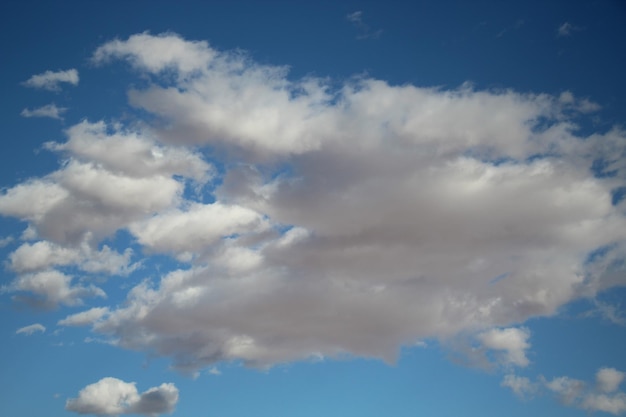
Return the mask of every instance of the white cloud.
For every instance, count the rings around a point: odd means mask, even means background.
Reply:
[[[557,36],[560,37],[566,37],[570,36],[576,31],[578,31],[582,29],[568,22],[565,22],[559,26],[557,30]]]
[[[365,39],[372,38],[374,39],[379,38],[382,33],[381,29],[374,31],[371,30],[370,26],[365,23],[363,17],[363,11],[356,11],[346,15],[347,20],[351,22],[352,24],[359,32],[357,39]]]
[[[593,102],[586,98],[582,99],[576,98],[571,91],[563,91],[559,97],[559,101],[564,109],[569,109],[574,110],[583,114],[596,112],[601,110],[601,106],[597,103]]]
[[[62,120],[63,119],[62,114],[66,112],[67,108],[62,107],[58,107],[53,103],[31,110],[26,108],[21,111],[21,116],[29,118],[32,117],[47,117],[55,119]]]
[[[213,204],[191,204],[186,211],[176,209],[130,225],[130,231],[136,236],[142,245],[160,252],[177,252],[195,251],[199,252],[218,240],[229,235],[261,230],[268,227],[260,214],[244,207],[223,205],[219,203]]]
[[[22,295],[17,298],[36,306],[48,308],[61,304],[70,306],[81,305],[83,297],[106,297],[104,291],[92,285],[88,286],[76,285],[72,285],[72,277],[56,270],[46,270],[41,272],[19,275],[10,285],[1,288],[6,292],[27,292],[34,295]]]
[[[210,164],[203,160],[198,153],[179,147],[168,147],[159,145],[147,135],[139,131],[129,131],[116,126],[108,126],[103,122],[91,123],[84,121],[67,129],[68,142],[62,143],[49,142],[45,145],[48,149],[65,152],[80,160],[101,164],[108,170],[112,172],[120,172],[132,177],[145,177],[155,175],[183,175],[199,182],[206,182],[212,174],[212,168]]]
[[[505,364],[509,364],[517,366],[524,367],[528,365],[529,361],[526,355],[526,350],[531,347],[527,340],[530,336],[528,329],[518,328],[506,328],[504,329],[494,329],[484,332],[479,335],[479,339],[486,348],[498,351],[502,351],[504,355],[502,359]]]
[[[550,381],[546,381],[545,385],[550,390],[556,393],[564,404],[569,405],[575,405],[580,399],[585,389],[585,383],[582,381],[564,376],[555,378]]]
[[[537,390],[537,385],[530,380],[529,378],[525,377],[521,377],[514,374],[507,374],[503,379],[500,385],[510,388],[518,397],[522,398],[526,398],[533,395]]]
[[[129,248],[122,254],[116,252],[106,245],[99,250],[94,250],[85,241],[77,247],[66,247],[47,241],[39,241],[33,244],[25,243],[9,255],[9,266],[14,271],[20,273],[45,270],[55,266],[61,266],[74,265],[83,271],[93,273],[106,273],[110,275],[127,275],[137,268],[138,264],[129,265],[133,251]]]
[[[97,64],[102,64],[114,59],[126,59],[136,68],[146,70],[157,73],[169,69],[175,70],[182,74],[186,74],[205,69],[211,62],[215,54],[205,41],[193,42],[186,41],[175,34],[167,34],[152,36],[147,33],[133,35],[126,41],[117,40],[106,43],[97,49],[93,54],[92,61]]]
[[[14,238],[11,236],[6,236],[8,237],[0,238],[0,248],[6,247],[8,245],[14,241]]]
[[[32,335],[33,333],[38,332],[45,332],[46,328],[42,325],[38,323],[37,323],[30,325],[20,328],[16,331],[16,334]]]
[[[53,91],[60,91],[60,84],[65,83],[73,85],[78,85],[79,79],[78,71],[75,69],[68,69],[70,70],[58,71],[47,71],[41,74],[34,75],[22,84],[32,88],[38,88]]]
[[[157,416],[161,414],[172,412],[178,401],[178,390],[173,383],[165,383],[139,394],[134,383],[128,383],[116,378],[106,377],[95,383],[88,385],[80,391],[77,398],[68,399],[65,406],[66,410],[82,414],[92,414],[100,416],[116,416],[122,414],[139,414],[149,416]]]
[[[613,368],[601,368],[596,375],[597,385],[599,390],[606,393],[611,393],[616,391],[619,387],[625,376],[624,372],[619,371]]]
[[[81,326],[90,325],[94,323],[100,319],[107,314],[108,314],[109,310],[107,307],[96,307],[85,311],[67,316],[66,318],[58,321],[58,325],[65,326]]]
[[[592,411],[601,411],[617,415],[626,412],[626,394],[622,393],[619,393],[614,395],[600,394],[591,394],[586,396],[582,404],[582,408]]]
[[[596,386],[594,390],[582,381],[568,377],[561,377],[555,378],[550,381],[544,381],[544,385],[550,390],[558,394],[561,401],[566,405],[583,409],[594,412],[601,411],[617,415],[626,412],[626,394],[618,390],[620,384],[624,378],[624,373],[613,368],[600,368],[596,375]]]
[[[401,346],[431,338],[446,340],[465,333],[482,342],[482,352],[496,357],[505,365],[526,366],[529,334],[524,329],[508,327],[532,317],[555,314],[563,304],[625,282],[621,263],[626,246],[626,223],[623,206],[612,205],[611,190],[626,183],[626,133],[618,128],[588,136],[577,135],[574,122],[586,106],[571,93],[559,96],[504,91],[476,90],[469,85],[449,90],[391,84],[366,77],[352,79],[335,89],[330,81],[312,78],[290,79],[286,68],[259,64],[240,52],[219,52],[204,42],[189,42],[176,35],[139,35],[105,44],[96,51],[93,61],[127,60],[149,85],[129,92],[130,103],[151,116],[136,129],[86,122],[68,129],[68,142],[47,145],[67,158],[59,171],[16,185],[0,194],[0,213],[26,220],[32,235],[65,249],[77,249],[85,241],[94,249],[119,230],[129,231],[147,256],[157,251],[190,263],[187,269],[161,272],[131,289],[125,302],[109,307],[109,313],[94,321],[93,329],[121,346],[171,357],[176,367],[192,372],[222,360],[240,360],[251,366],[265,366],[314,356],[335,357],[346,353],[394,361]],[[601,159],[614,176],[594,176],[591,167]],[[609,248],[591,259],[587,256],[601,247]],[[220,169],[212,169],[209,159],[218,159]]]

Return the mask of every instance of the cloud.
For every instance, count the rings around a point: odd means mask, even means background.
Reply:
[[[617,415],[626,412],[626,394],[618,390],[620,384],[624,378],[624,373],[613,368],[600,368],[596,375],[596,385],[595,389],[590,388],[589,385],[579,380],[567,377],[559,377],[549,381],[544,381],[545,386],[550,390],[558,394],[561,401],[566,405],[575,407],[590,411],[601,411]]]
[[[221,375],[223,373],[220,370],[215,367],[211,367],[208,372],[209,374],[217,376]]]
[[[29,336],[36,332],[45,332],[46,328],[42,325],[38,323],[34,323],[36,324],[29,325],[21,328],[16,331],[16,334],[23,334]]]
[[[356,39],[375,39],[379,38],[383,31],[381,29],[374,31],[371,30],[370,26],[365,23],[363,19],[363,11],[356,11],[346,15],[346,19],[360,32]]]
[[[619,393],[614,395],[598,394],[591,394],[586,397],[585,398],[581,408],[592,411],[601,411],[617,415],[626,412],[626,394],[622,393]]]
[[[47,71],[41,74],[34,75],[23,83],[24,86],[34,88],[43,89],[51,91],[60,91],[60,84],[65,83],[76,86],[79,82],[79,77],[77,69],[70,69],[63,71]]]
[[[47,117],[55,119],[62,120],[63,119],[62,114],[66,112],[67,108],[58,107],[53,103],[41,107],[30,110],[26,108],[21,112],[21,116],[28,118],[33,117]]]
[[[137,268],[138,264],[130,264],[130,259],[133,253],[132,249],[127,248],[123,254],[117,253],[105,244],[100,250],[94,250],[85,241],[78,247],[66,247],[42,240],[32,244],[26,242],[9,255],[9,267],[14,271],[20,273],[44,270],[54,266],[74,265],[83,271],[91,273],[106,273],[110,275],[127,275]]]
[[[206,41],[187,41],[174,34],[165,34],[154,36],[145,33],[133,35],[126,41],[118,40],[109,42],[96,49],[91,60],[96,64],[103,64],[115,59],[125,59],[135,68],[157,73],[169,69],[174,70],[181,74],[188,74],[205,69],[210,64],[215,55],[215,51],[210,48]]]
[[[560,94],[559,98],[559,102],[563,105],[564,109],[570,109],[582,113],[590,113],[600,111],[602,107],[598,104],[587,99],[576,99],[571,91],[565,91]]]
[[[8,237],[0,238],[0,248],[6,247],[8,245],[14,241],[14,238],[11,236],[6,236]]]
[[[545,386],[551,391],[557,394],[562,402],[567,405],[573,405],[577,403],[585,390],[585,382],[565,376],[555,378],[550,381],[546,381]]]
[[[559,26],[557,30],[557,36],[560,37],[568,37],[572,35],[575,31],[579,31],[583,29],[568,22],[565,22]]]
[[[599,390],[606,393],[611,393],[616,391],[619,387],[625,376],[624,372],[619,371],[613,368],[601,368],[596,375],[597,385]]]
[[[503,329],[493,329],[479,334],[478,338],[486,348],[503,352],[503,356],[500,360],[504,363],[522,367],[528,366],[529,361],[526,355],[526,351],[530,346],[527,340],[530,336],[530,332],[526,329],[514,328],[507,328]]]
[[[128,232],[137,253],[173,257],[172,269],[155,270],[92,323],[93,331],[123,347],[169,357],[177,369],[191,373],[220,361],[236,360],[257,368],[312,357],[341,357],[346,354],[394,361],[401,347],[429,338],[445,341],[468,333],[483,354],[506,367],[528,365],[529,331],[514,325],[533,317],[554,315],[563,304],[624,283],[623,259],[626,252],[625,202],[613,203],[612,190],[626,184],[626,133],[619,127],[585,136],[575,128],[586,109],[573,94],[562,96],[506,90],[477,90],[467,84],[450,89],[397,85],[366,77],[355,77],[338,86],[325,79],[289,77],[287,67],[258,64],[243,52],[217,51],[206,42],[186,40],[175,34],[150,35],[146,33],[103,44],[91,58],[100,65],[122,59],[147,83],[128,92],[129,102],[147,117],[132,130],[119,124],[84,122],[67,129],[67,142],[47,145],[65,160],[58,171],[14,185],[0,194],[0,213],[26,221],[37,240],[24,248],[50,249],[42,265],[58,268],[82,267],[83,253],[98,254],[106,237]],[[598,175],[598,160],[609,175]]]
[[[58,321],[58,325],[65,326],[83,326],[92,324],[107,314],[108,314],[109,310],[107,307],[96,307],[85,311],[67,316],[66,318]]]
[[[2,292],[26,292],[31,294],[17,297],[18,299],[38,307],[49,308],[55,307],[59,304],[71,306],[82,305],[84,297],[105,297],[106,295],[103,290],[92,285],[87,286],[77,285],[72,285],[73,277],[56,270],[47,270],[29,274],[20,275],[10,284],[1,288]]]
[[[210,178],[211,165],[203,160],[193,151],[158,145],[146,135],[137,134],[114,126],[108,127],[102,122],[95,123],[83,122],[67,130],[68,140],[65,144],[48,143],[47,147],[53,151],[66,152],[69,156],[62,168],[41,179],[25,182],[3,192],[0,196],[0,213],[29,220],[38,235],[55,243],[76,245],[83,241],[97,239],[110,234],[131,222],[176,205],[186,185],[174,176],[185,176],[196,184],[202,184]]]
[[[172,412],[178,401],[178,390],[173,383],[165,383],[139,394],[134,382],[130,383],[111,377],[105,377],[98,382],[88,385],[80,391],[77,398],[67,399],[65,409],[80,414],[92,414],[100,416],[116,416],[122,414],[139,414],[149,416],[157,416],[161,414]]]
[[[527,398],[535,394],[538,388],[536,384],[532,382],[529,378],[525,377],[521,377],[514,374],[506,374],[500,385],[510,388],[519,398]]]

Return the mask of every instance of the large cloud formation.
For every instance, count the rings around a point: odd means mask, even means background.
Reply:
[[[101,45],[91,58],[98,66],[120,59],[150,82],[143,88],[129,90],[130,104],[153,117],[133,127],[83,122],[67,130],[68,142],[46,145],[67,158],[60,170],[15,186],[0,195],[0,212],[29,222],[29,236],[48,243],[27,244],[10,256],[16,272],[33,270],[20,254],[39,248],[48,254],[38,260],[48,274],[72,261],[81,269],[102,252],[97,243],[119,230],[129,231],[144,254],[166,254],[189,266],[164,273],[156,282],[147,279],[129,291],[125,303],[71,319],[67,323],[86,323],[121,346],[171,357],[180,370],[195,370],[220,360],[240,360],[251,366],[265,366],[314,356],[360,355],[393,361],[400,347],[425,338],[448,338],[461,334],[474,335],[474,342],[511,366],[527,366],[528,331],[507,327],[534,316],[554,314],[564,303],[624,283],[623,264],[626,246],[626,205],[616,191],[625,185],[626,132],[618,128],[585,136],[577,134],[576,118],[599,107],[566,91],[560,97],[504,91],[477,91],[468,84],[452,90],[391,85],[384,81],[359,76],[336,88],[329,81],[310,77],[292,81],[286,68],[258,64],[241,52],[219,52],[204,42],[186,40],[172,33],[155,36],[143,33]],[[67,280],[64,294],[43,291],[44,280],[37,287],[15,284],[7,290],[33,291],[65,304],[72,288]],[[131,269],[130,259],[109,250],[115,273]],[[97,294],[82,286],[73,300]]]

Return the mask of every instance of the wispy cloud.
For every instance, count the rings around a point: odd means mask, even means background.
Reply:
[[[347,20],[351,22],[358,31],[357,39],[376,39],[380,37],[382,33],[382,29],[372,30],[369,25],[364,22],[363,15],[363,11],[357,11],[350,13],[346,16]]]
[[[53,103],[37,108],[31,110],[27,108],[23,109],[21,113],[21,116],[29,118],[34,117],[46,117],[61,120],[63,119],[62,114],[66,112],[67,108],[62,107],[58,107]]]
[[[14,241],[14,238],[11,236],[6,236],[8,237],[0,238],[0,248],[2,248],[8,245]]]
[[[60,85],[64,83],[72,85],[78,85],[79,79],[78,71],[75,69],[68,69],[70,70],[58,71],[51,71],[49,70],[40,74],[34,75],[24,82],[22,84],[27,87],[49,90],[50,91],[60,91]]]
[[[567,22],[562,23],[557,29],[557,36],[560,37],[567,37],[571,36],[574,32],[582,30],[583,29],[568,22]]]
[[[36,324],[29,325],[21,328],[16,331],[16,334],[32,335],[33,333],[38,332],[45,332],[46,328],[42,325],[38,323],[34,323]]]

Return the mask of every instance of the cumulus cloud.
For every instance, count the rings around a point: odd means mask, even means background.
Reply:
[[[21,293],[16,298],[37,307],[48,308],[55,307],[60,304],[69,306],[82,305],[84,297],[105,297],[106,295],[103,290],[92,285],[85,286],[78,284],[76,285],[72,284],[73,277],[56,270],[46,270],[34,273],[20,275],[10,284],[1,288],[2,292],[16,292]]]
[[[37,323],[30,325],[20,328],[16,331],[16,334],[32,335],[33,333],[40,332],[45,332],[46,328],[42,325],[38,323]]]
[[[48,143],[47,148],[68,153],[68,158],[62,168],[41,179],[33,180],[18,185],[3,192],[0,196],[0,213],[28,220],[38,236],[59,244],[74,244],[107,236],[130,223],[177,204],[186,185],[177,176],[184,176],[201,185],[210,178],[211,165],[202,160],[194,151],[159,145],[149,138],[102,123],[83,122],[67,130],[69,141],[63,144]]]
[[[61,120],[63,119],[62,114],[66,112],[67,108],[62,107],[58,107],[53,103],[31,110],[26,108],[21,111],[21,116],[28,118],[35,117],[46,117]]]
[[[80,391],[77,398],[68,399],[65,406],[66,410],[82,414],[92,414],[100,416],[115,416],[123,414],[139,414],[149,416],[156,416],[173,411],[178,401],[178,390],[173,383],[165,383],[139,394],[134,382],[129,383],[116,378],[106,377],[97,382],[89,385]]]
[[[20,273],[44,270],[58,266],[74,265],[83,271],[93,273],[105,273],[109,275],[127,275],[138,267],[138,264],[130,264],[130,260],[133,253],[132,249],[127,248],[123,254],[117,253],[105,244],[100,250],[94,250],[85,241],[77,247],[66,247],[42,240],[32,244],[28,243],[23,244],[9,255],[9,267],[14,271]]]
[[[619,387],[625,376],[624,372],[619,371],[613,368],[601,368],[596,375],[597,385],[599,390],[603,392],[608,393],[615,392]]]
[[[49,70],[41,74],[34,75],[24,82],[23,83],[24,86],[34,88],[43,89],[51,91],[60,91],[60,84],[65,83],[73,85],[78,85],[79,79],[78,71],[75,69],[68,69],[70,70],[51,71]]]
[[[188,263],[152,273],[99,318],[80,316],[75,322],[92,323],[93,330],[121,346],[170,357],[178,369],[193,372],[222,360],[237,360],[259,367],[316,356],[358,355],[394,361],[401,347],[426,338],[446,339],[467,333],[504,366],[526,366],[529,332],[512,326],[531,317],[554,314],[566,302],[624,283],[623,260],[626,249],[625,202],[613,203],[612,190],[626,184],[626,133],[619,128],[582,137],[575,123],[589,108],[572,93],[563,95],[477,90],[468,84],[452,89],[389,85],[386,81],[357,76],[338,87],[326,80],[313,78],[291,79],[286,67],[257,64],[244,53],[217,51],[206,42],[188,41],[175,34],[150,35],[146,33],[103,44],[92,56],[96,64],[122,59],[148,83],[145,87],[129,90],[129,102],[150,118],[132,130],[120,125],[85,122],[67,129],[68,141],[46,145],[64,157],[64,164],[54,173],[15,185],[0,194],[0,213],[23,219],[50,253],[41,265],[82,267],[80,246],[85,242],[95,255],[102,240],[122,229],[147,256],[157,252]],[[612,175],[599,175],[598,166]]]
[[[492,329],[486,332],[479,334],[479,339],[486,348],[498,351],[503,353],[501,360],[506,364],[524,367],[528,365],[529,361],[526,355],[526,351],[530,346],[527,340],[530,336],[530,332],[526,329],[514,328],[507,328],[505,329]]]

